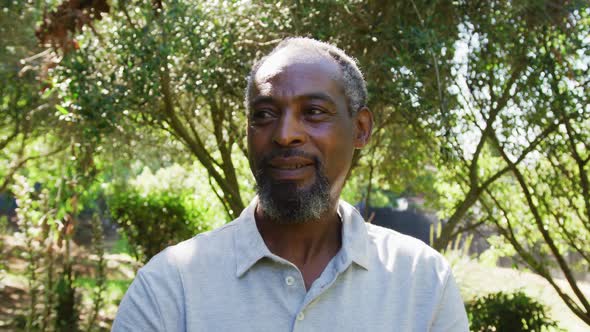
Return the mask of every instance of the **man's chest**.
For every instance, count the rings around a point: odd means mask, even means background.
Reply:
[[[352,267],[340,273],[327,270],[314,283],[310,290],[306,291],[303,278],[297,269],[257,266],[240,278],[233,281],[219,279],[215,280],[208,280],[206,285],[191,284],[185,291],[186,325],[189,331],[427,331],[435,309],[432,294],[416,294],[414,287],[401,280],[385,280],[367,271]]]

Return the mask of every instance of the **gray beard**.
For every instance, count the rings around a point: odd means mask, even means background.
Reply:
[[[316,179],[310,187],[302,189],[298,189],[296,184],[288,182],[274,182],[263,167],[255,172],[259,204],[264,214],[274,222],[282,224],[298,224],[318,220],[330,209],[330,192],[328,180],[324,173],[318,160],[316,160]]]

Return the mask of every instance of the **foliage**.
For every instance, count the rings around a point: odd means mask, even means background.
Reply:
[[[487,35],[473,38],[479,42],[469,60],[472,73],[466,75],[470,93],[462,97],[465,107],[482,129],[479,143],[474,148],[473,156],[463,169],[465,183],[469,183],[479,190],[477,205],[480,222],[490,221],[518,255],[519,261],[548,280],[571,310],[586,322],[590,323],[590,301],[579,288],[580,272],[588,272],[590,247],[587,240],[590,235],[590,188],[588,184],[589,136],[588,68],[587,61],[590,50],[588,39],[590,9],[561,4],[558,10],[542,16],[522,8],[510,8],[520,20],[509,19],[505,26],[513,37],[498,33],[498,20],[494,21],[492,30],[486,30],[492,23],[476,15],[481,20],[474,22],[473,31]],[[560,286],[555,279],[555,270],[568,282],[565,286]],[[489,86],[503,86],[504,90],[490,91]],[[509,17],[503,12],[501,20]],[[504,109],[498,108],[504,102]]]
[[[4,280],[7,266],[6,265],[7,261],[5,251],[5,245],[3,237],[7,232],[6,231],[8,224],[8,219],[5,217],[0,217],[0,292],[4,287]]]
[[[440,137],[448,126],[447,109],[457,102],[445,92],[444,87],[448,85],[450,67],[444,65],[452,60],[458,21],[457,7],[450,1],[399,1],[388,3],[352,1],[313,3],[309,2],[289,1],[286,5],[294,18],[294,28],[292,34],[310,36],[335,43],[349,54],[357,58],[367,78],[369,94],[369,108],[374,112],[375,124],[371,145],[362,152],[365,158],[356,160],[352,174],[353,180],[346,184],[357,193],[356,198],[373,203],[371,195],[375,187],[406,195],[423,194],[432,202],[436,197],[433,187],[433,165],[437,158],[437,152],[442,149]]]
[[[40,322],[37,309],[38,295],[42,282],[39,271],[42,258],[42,251],[44,239],[42,237],[42,229],[48,216],[44,215],[39,205],[44,206],[47,198],[45,194],[43,201],[33,200],[34,191],[23,177],[17,177],[13,190],[16,197],[18,206],[17,211],[17,222],[20,232],[18,235],[23,238],[25,246],[24,245],[23,257],[27,263],[26,275],[27,279],[30,298],[27,308],[26,323],[26,328],[28,331],[39,328],[44,322]]]
[[[243,127],[242,92],[245,86],[244,77],[255,55],[256,43],[244,43],[240,38],[256,37],[259,26],[284,22],[276,18],[261,24],[260,18],[271,14],[240,3],[217,4],[205,2],[197,4],[183,1],[170,1],[162,7],[143,2],[121,2],[116,10],[94,27],[102,42],[97,42],[95,34],[89,29],[79,38],[80,48],[77,52],[68,54],[54,73],[55,81],[67,83],[55,86],[65,102],[64,106],[72,122],[92,124],[93,128],[105,131],[127,121],[157,129],[176,139],[207,169],[209,178],[217,189],[216,193],[228,215],[235,217],[244,207],[235,163],[240,151],[244,153]],[[224,94],[216,93],[223,88]],[[223,54],[214,58],[212,54]]]
[[[245,111],[242,104],[246,76],[253,61],[284,37],[292,35],[309,35],[334,42],[358,58],[370,79],[370,91],[377,118],[374,148],[368,152],[372,157],[357,174],[363,178],[367,170],[379,165],[389,168],[378,172],[362,182],[385,182],[392,190],[409,187],[411,192],[428,192],[430,170],[425,167],[415,167],[415,163],[428,164],[428,150],[434,146],[425,138],[436,139],[424,129],[425,124],[433,130],[443,125],[442,120],[420,123],[424,116],[439,117],[433,110],[432,95],[441,96],[436,81],[445,77],[445,69],[429,62],[434,56],[450,60],[452,55],[455,9],[449,2],[416,4],[399,2],[395,6],[367,5],[354,1],[312,4],[289,1],[272,5],[263,3],[205,2],[198,4],[185,1],[165,1],[158,5],[135,2],[120,3],[105,17],[76,38],[80,49],[67,54],[54,73],[55,81],[66,83],[57,86],[71,121],[90,124],[97,129],[116,126],[127,121],[165,131],[184,145],[206,170],[229,216],[236,217],[244,206],[240,182],[249,177],[248,170],[243,171],[235,166],[245,153],[244,134]],[[404,177],[386,177],[393,172],[404,173]],[[427,15],[439,12],[445,15]],[[399,140],[400,135],[409,139]]]
[[[145,263],[152,257],[166,247],[192,237],[196,231],[189,221],[199,217],[190,210],[186,208],[181,199],[172,193],[154,193],[144,196],[136,191],[117,190],[117,194],[111,197],[109,201],[110,210],[113,218],[127,237],[135,257]]]
[[[509,331],[513,332],[530,331],[546,331],[551,327],[557,327],[556,322],[550,319],[546,313],[546,308],[542,304],[531,298],[522,291],[511,293],[500,292],[493,293],[478,297],[471,302],[467,304],[466,308],[470,322],[470,330],[476,332],[499,331]]]
[[[75,277],[73,273],[71,264],[66,264],[63,271],[59,276],[54,291],[56,296],[55,317],[56,315],[54,322],[56,331],[78,331],[78,323],[79,315],[77,305],[78,300],[77,297],[77,290],[74,285]]]
[[[190,238],[196,234],[208,230],[220,215],[208,206],[206,194],[212,194],[208,191],[203,192],[204,187],[198,188],[194,187],[199,177],[186,171],[181,167],[176,165],[166,169],[162,169],[155,175],[147,169],[137,178],[129,183],[127,188],[117,185],[112,187],[108,200],[109,209],[113,218],[120,227],[128,242],[133,255],[142,262],[146,262],[156,254],[168,246]],[[202,190],[198,194],[194,190]]]
[[[530,1],[517,6],[508,1],[494,1],[482,6],[472,6],[468,2],[458,8],[465,18],[460,24],[456,46],[461,52],[456,54],[454,61],[446,65],[451,67],[453,80],[447,91],[458,99],[457,107],[449,109],[450,126],[446,144],[453,158],[446,161],[442,170],[442,181],[457,187],[458,198],[451,201],[449,210],[441,212],[448,222],[437,246],[441,247],[452,235],[466,227],[458,227],[478,201],[490,186],[512,170],[510,164],[525,166],[526,161],[535,156],[536,152],[561,123],[573,120],[568,116],[564,117],[556,116],[559,105],[550,103],[547,88],[560,82],[562,75],[555,75],[551,63],[559,59],[574,58],[587,47],[579,42],[587,28],[583,13],[586,9],[578,3],[559,3],[555,9],[549,9],[549,2]],[[551,38],[564,46],[554,49],[562,52],[559,56],[544,48]],[[510,163],[503,161],[502,153],[510,157]],[[481,223],[482,219],[476,216],[471,219]]]
[[[0,192],[4,192],[11,187],[13,176],[33,161],[38,161],[56,154],[65,148],[61,141],[48,138],[47,133],[58,129],[57,118],[52,116],[54,109],[51,93],[45,93],[46,84],[44,72],[54,59],[50,57],[50,52],[39,46],[35,39],[35,26],[42,13],[41,8],[34,6],[28,1],[3,1],[0,10],[0,70],[0,180]]]
[[[92,298],[93,305],[91,311],[88,316],[86,331],[91,331],[96,330],[99,313],[105,301],[105,295],[107,286],[105,253],[104,244],[104,234],[102,221],[97,214],[94,214],[92,220],[92,250],[97,256],[94,278],[97,284],[93,287]]]
[[[75,221],[72,215],[76,215],[78,206],[75,194],[69,198],[62,209],[56,209],[53,204],[61,201],[52,196],[48,189],[36,190],[25,177],[16,176],[12,190],[15,194],[17,201],[17,225],[20,233],[15,234],[17,238],[24,243],[23,257],[26,261],[26,277],[28,284],[29,301],[23,327],[27,330],[43,331],[54,330],[60,331],[64,330],[73,331],[77,330],[80,313],[79,293],[75,286],[77,276],[73,269],[74,263],[71,256],[71,243],[75,225]],[[102,268],[97,269],[97,280],[100,293],[101,280],[104,276],[104,261],[100,262]],[[75,189],[71,182],[62,189],[65,194],[69,194],[69,190]],[[98,295],[95,299],[95,306],[100,306],[101,300]],[[60,219],[56,218],[60,213],[64,213]]]

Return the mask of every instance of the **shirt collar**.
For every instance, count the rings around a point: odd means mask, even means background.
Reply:
[[[368,252],[369,240],[364,219],[358,211],[350,204],[340,199],[338,210],[343,225],[342,230],[342,251],[344,255],[349,256],[352,261],[353,262],[367,270],[369,269],[369,250]]]
[[[236,261],[236,274],[238,278],[243,275],[262,258],[274,256],[267,247],[257,228],[254,214],[258,201],[256,196],[249,205],[242,212],[235,222],[237,227],[234,236],[234,245]],[[368,237],[366,227],[363,219],[359,212],[352,206],[343,200],[339,201],[338,213],[342,222],[342,248],[339,253],[343,262],[347,265],[353,262],[365,269],[369,270],[368,243]]]

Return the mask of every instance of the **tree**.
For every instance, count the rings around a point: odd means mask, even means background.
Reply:
[[[42,159],[58,153],[64,149],[64,145],[48,138],[47,134],[56,124],[56,120],[52,115],[54,111],[53,100],[49,94],[44,94],[45,83],[43,79],[43,74],[46,67],[52,61],[50,52],[38,46],[35,37],[35,22],[40,19],[41,10],[24,2],[5,2],[0,13],[0,75],[0,159],[0,172],[2,180],[0,182],[0,192],[6,191],[12,183],[13,178],[16,173],[32,161]]]
[[[455,161],[444,171],[459,181],[455,184],[462,192],[451,209],[449,220],[436,244],[440,249],[459,231],[490,220],[511,245],[522,262],[548,280],[571,310],[590,325],[590,308],[587,296],[581,291],[574,271],[587,271],[590,249],[587,245],[589,236],[588,143],[590,107],[588,103],[588,66],[583,64],[590,53],[590,46],[587,42],[589,27],[589,8],[576,3],[532,2],[518,6],[510,2],[497,1],[471,7],[467,4],[462,8],[466,18],[460,30],[467,54],[455,67],[457,82],[453,90],[459,95],[460,107],[451,111],[454,119],[453,134],[448,144],[454,150]],[[470,208],[474,216],[474,224],[459,227]],[[554,270],[567,280],[566,288],[555,281]],[[574,254],[577,258],[568,260]]]
[[[490,188],[482,201],[488,219],[492,221],[511,245],[524,263],[547,280],[572,311],[590,325],[590,298],[580,290],[578,271],[587,271],[590,265],[590,188],[588,179],[590,155],[590,106],[588,97],[590,77],[588,69],[583,63],[590,53],[590,45],[583,40],[588,37],[590,11],[586,8],[572,12],[562,24],[569,25],[567,38],[559,31],[546,30],[540,39],[534,57],[544,65],[542,81],[531,89],[531,96],[539,113],[527,119],[528,123],[515,127],[519,130],[534,130],[541,126],[556,126],[533,150],[534,154],[522,164],[515,162],[514,153],[515,147],[498,134],[490,139],[498,156],[510,170],[510,177],[504,180],[515,186],[510,190],[497,186]],[[561,286],[556,281],[552,270],[560,271],[558,275],[565,278],[568,286]]]
[[[449,110],[449,134],[445,141],[454,158],[446,161],[444,167],[452,179],[458,180],[457,185],[463,193],[448,213],[448,221],[434,246],[441,249],[459,232],[482,223],[459,227],[469,210],[478,200],[490,185],[509,172],[511,167],[498,162],[493,157],[494,144],[493,138],[498,136],[512,148],[511,155],[517,165],[524,161],[549,135],[556,130],[563,119],[542,122],[548,111],[544,100],[538,97],[535,88],[542,85],[547,68],[542,61],[534,57],[545,34],[550,30],[563,37],[570,35],[572,29],[581,29],[580,25],[567,26],[565,22],[578,7],[573,4],[560,6],[549,14],[550,3],[532,2],[516,6],[508,2],[499,1],[480,6],[466,4],[460,8],[464,19],[460,27],[459,43],[467,55],[458,58],[453,67],[455,82],[449,89],[449,93],[456,94],[459,100],[459,107]],[[520,139],[528,135],[529,141]]]
[[[149,126],[166,132],[184,145],[187,149],[208,171],[211,185],[218,188],[217,194],[230,217],[236,217],[244,207],[236,163],[244,165],[244,159],[239,154],[245,154],[243,93],[246,75],[258,51],[258,29],[271,24],[270,32],[280,30],[289,20],[276,16],[271,20],[272,11],[265,11],[258,7],[248,7],[243,4],[229,4],[225,7],[208,3],[198,5],[181,1],[171,1],[164,4],[121,3],[107,18],[95,24],[77,40],[78,50],[67,53],[56,72],[57,81],[68,81],[61,91],[68,111],[75,118],[81,118],[99,128],[117,127],[126,118],[137,124]],[[267,5],[271,9],[276,7]]]
[[[429,112],[429,95],[439,95],[434,73],[439,69],[431,65],[432,52],[440,53],[440,48],[452,48],[453,24],[441,25],[451,27],[436,37],[434,27],[454,16],[439,16],[440,20],[429,20],[421,30],[414,27],[421,19],[418,7],[410,4],[386,7],[381,4],[368,5],[352,2],[346,6],[330,3],[312,6],[304,3],[288,2],[279,5],[259,4],[226,4],[222,6],[210,3],[195,5],[180,1],[169,1],[160,5],[132,3],[119,4],[108,17],[95,24],[76,40],[79,49],[65,57],[60,66],[61,73],[58,80],[69,80],[69,86],[63,90],[65,100],[75,100],[67,110],[92,121],[99,120],[97,113],[114,127],[125,118],[131,118],[135,123],[163,130],[185,145],[187,149],[207,170],[229,215],[234,218],[243,209],[242,191],[252,192],[251,179],[240,185],[240,177],[249,179],[248,171],[234,164],[245,164],[241,155],[245,155],[244,133],[245,113],[242,103],[246,76],[253,61],[269,50],[283,37],[303,34],[333,41],[359,59],[371,82],[372,103],[378,114],[377,141],[382,143],[374,146],[381,152],[373,154],[401,160],[400,155],[393,155],[384,151],[395,149],[418,163],[426,153],[426,149],[408,149],[407,142],[392,136],[390,130],[411,137],[432,135],[422,129],[418,134],[406,127],[418,125],[418,119]],[[405,73],[392,82],[394,67],[408,65],[417,75],[416,79]],[[417,4],[429,11],[453,11],[450,1],[439,5]],[[433,38],[439,41],[429,52],[422,52],[420,48]],[[394,163],[396,171],[426,169],[402,165]],[[425,174],[408,171],[415,178]],[[428,140],[412,140],[413,146]],[[404,26],[403,31],[397,32],[398,26]],[[373,165],[379,162],[373,157]]]
[[[369,106],[375,115],[375,126],[371,145],[356,157],[352,175],[356,179],[348,184],[358,183],[356,200],[364,196],[365,204],[370,203],[370,193],[375,186],[401,193],[425,193],[434,201],[432,182],[433,168],[440,151],[444,152],[442,136],[447,123],[447,109],[456,103],[454,97],[447,94],[445,87],[450,85],[450,67],[442,65],[452,60],[459,18],[456,6],[450,1],[348,2],[344,4],[331,2],[319,4],[296,1],[289,4],[294,18],[294,34],[302,34],[333,42],[358,59],[367,79],[369,94]]]

